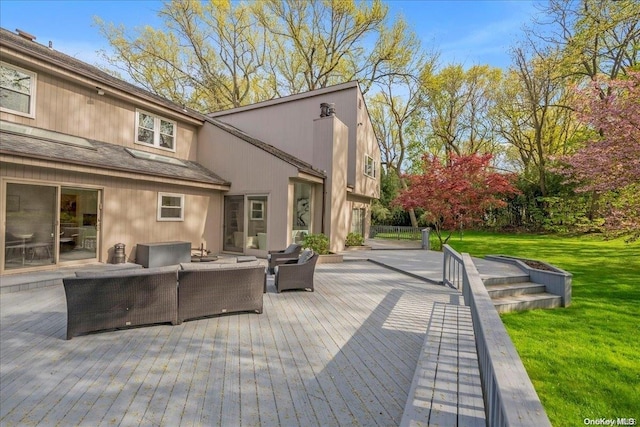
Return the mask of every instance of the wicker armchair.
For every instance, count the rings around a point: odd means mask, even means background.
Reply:
[[[282,264],[275,267],[275,284],[278,294],[283,290],[294,289],[309,289],[312,293],[314,290],[314,283],[313,281],[315,266],[320,255],[310,250],[305,250],[300,256],[297,261],[289,261],[289,263]]]
[[[274,274],[274,268],[278,265],[292,261],[297,261],[299,255],[301,250],[301,246],[295,243],[288,246],[285,250],[275,251],[269,251],[267,256],[268,262],[268,270],[269,274]]]

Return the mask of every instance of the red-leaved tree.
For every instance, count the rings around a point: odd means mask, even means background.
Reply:
[[[405,209],[414,208],[422,208],[425,212],[426,220],[433,225],[441,245],[447,243],[453,230],[461,226],[470,226],[482,222],[487,211],[492,208],[504,207],[506,203],[502,198],[506,196],[517,194],[518,190],[511,183],[512,177],[493,171],[490,166],[491,154],[481,155],[476,154],[466,155],[452,155],[446,162],[434,156],[424,155],[422,161],[422,174],[406,175],[410,187],[401,191],[394,202]],[[447,236],[443,238],[444,230],[449,231]]]
[[[630,71],[624,79],[594,82],[589,88],[579,90],[580,103],[578,110],[579,118],[593,130],[593,136],[586,146],[573,155],[564,159],[568,166],[562,173],[571,181],[578,183],[577,191],[591,191],[602,195],[605,223],[605,229],[616,235],[627,235],[632,240],[638,239],[640,234],[640,72]]]

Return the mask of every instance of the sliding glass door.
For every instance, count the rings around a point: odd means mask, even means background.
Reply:
[[[67,187],[42,184],[10,183],[6,184],[5,208],[4,270],[12,270],[45,266],[81,260],[97,260],[100,190]]]
[[[78,260],[95,259],[97,252],[98,199],[98,191],[66,187],[61,187],[60,207],[59,256],[60,262]]]
[[[243,253],[256,254],[267,251],[268,221],[267,215],[268,199],[267,195],[251,195],[249,196],[240,195],[236,196],[224,196],[224,230],[223,251]]]
[[[7,183],[6,190],[5,211],[4,270],[12,270],[36,266],[50,265],[55,263],[55,242],[57,194],[57,187],[42,185]]]

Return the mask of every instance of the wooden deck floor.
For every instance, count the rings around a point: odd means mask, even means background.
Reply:
[[[457,293],[442,286],[432,285],[366,262],[351,262],[341,264],[319,265],[316,270],[316,289],[315,293],[294,291],[277,294],[270,278],[263,314],[239,314],[190,321],[178,326],[162,325],[86,335],[66,341],[66,307],[63,288],[59,286],[5,294],[0,297],[0,426],[106,425],[185,426],[218,425],[236,426],[399,425],[434,303],[456,301]]]

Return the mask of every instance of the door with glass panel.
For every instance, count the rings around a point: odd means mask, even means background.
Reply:
[[[224,233],[223,250],[225,251],[259,255],[266,253],[267,249],[267,227],[268,223],[267,212],[267,203],[268,199],[266,195],[251,195],[249,196],[240,195],[236,196],[224,196]]]
[[[267,251],[267,226],[268,222],[267,213],[267,196],[247,196],[247,229],[245,247],[245,253],[251,254],[255,255]]]
[[[99,194],[98,190],[67,187],[61,187],[59,215],[59,258],[60,262],[94,259],[97,259],[97,245],[99,220],[98,213]]]
[[[223,250],[231,252],[243,252],[244,242],[244,195],[238,196],[224,196],[224,235]]]
[[[4,271],[55,264],[56,251],[54,246],[56,241],[56,212],[58,188],[54,186],[13,183],[7,183],[5,197]]]

